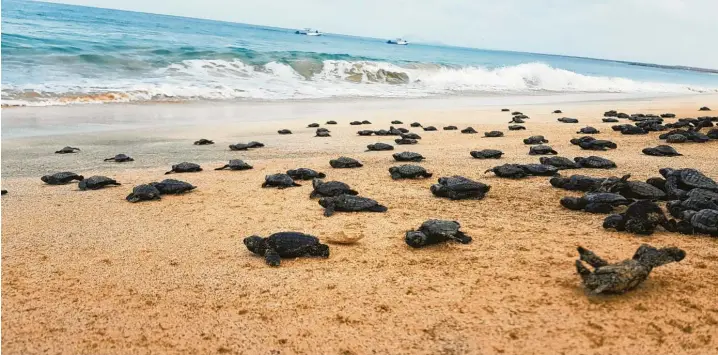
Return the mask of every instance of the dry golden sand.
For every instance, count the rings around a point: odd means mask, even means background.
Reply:
[[[216,151],[216,159],[202,162],[204,172],[173,176],[199,186],[196,191],[182,196],[168,196],[157,202],[130,204],[123,200],[133,185],[165,178],[162,174],[176,160],[161,142],[152,146],[169,158],[153,167],[133,168],[132,164],[82,170],[81,161],[94,154],[85,145],[80,155],[47,157],[85,175],[108,174],[125,184],[121,187],[88,192],[76,192],[76,185],[45,186],[35,177],[5,177],[3,184],[11,193],[2,197],[2,354],[296,354],[564,354],[718,354],[718,239],[705,236],[685,236],[661,232],[645,238],[601,229],[602,216],[564,210],[557,200],[572,193],[550,187],[546,178],[538,177],[514,181],[483,174],[488,167],[509,162],[536,162],[520,139],[543,133],[562,157],[598,155],[615,160],[620,168],[611,171],[585,170],[568,172],[604,176],[631,173],[636,180],[656,176],[659,166],[693,167],[718,178],[718,142],[677,145],[684,158],[660,158],[641,155],[641,148],[658,145],[657,135],[621,136],[599,121],[604,110],[655,113],[671,111],[682,117],[698,117],[698,106],[718,106],[715,96],[698,98],[513,107],[531,116],[526,131],[506,131],[509,116],[496,108],[416,113],[379,113],[365,117],[375,123],[369,129],[387,128],[391,119],[443,126],[451,123],[463,128],[470,124],[479,131],[504,130],[504,138],[485,138],[453,132],[418,132],[423,138],[418,145],[396,147],[421,153],[428,159],[422,164],[437,177],[460,174],[492,185],[488,198],[480,201],[452,201],[434,198],[427,188],[436,180],[392,181],[386,170],[395,164],[389,152],[363,152],[366,144],[391,141],[394,137],[358,137],[353,133],[364,126],[348,126],[349,117],[336,117],[341,125],[331,126],[332,138],[314,138],[305,120],[266,129],[265,148],[247,152],[228,152],[225,144],[250,140],[240,127],[224,127],[217,136],[235,137],[211,147],[190,146],[201,134],[191,129],[166,135],[166,141],[180,140],[186,149]],[[682,247],[689,254],[684,261],[656,269],[646,283],[625,295],[589,297],[575,274],[576,245],[584,245],[613,262],[629,257],[641,243]],[[302,166],[317,169],[390,207],[388,213],[340,213],[326,219],[316,201],[308,199],[311,183],[284,190],[260,189],[264,175]],[[280,268],[271,268],[245,248],[241,239],[252,234],[266,235],[283,230],[303,231],[324,239],[364,236],[352,245],[331,244],[331,258],[284,260]],[[412,250],[403,241],[404,232],[429,218],[455,219],[475,241],[468,245],[447,244]],[[589,153],[569,144],[577,129],[590,124],[603,131],[599,136],[619,143],[617,151]],[[331,170],[327,161],[340,155],[355,157],[366,165],[361,169]],[[230,157],[242,158],[255,165],[254,171],[211,171]],[[498,148],[507,154],[500,160],[474,160],[467,152],[481,148]],[[558,107],[581,124],[559,124],[551,111]],[[289,127],[296,134],[280,137],[272,132]],[[9,144],[2,157],[11,159],[15,145]],[[97,156],[119,153],[106,146]]]

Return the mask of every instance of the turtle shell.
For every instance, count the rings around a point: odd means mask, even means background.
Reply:
[[[693,188],[702,188],[708,190],[714,191],[718,191],[718,184],[712,179],[706,176],[699,171],[695,169],[688,168],[679,170],[680,174],[680,182],[684,184]]]
[[[708,209],[703,210],[699,211],[692,216],[690,221],[693,226],[699,231],[713,235],[718,235],[718,210]]]
[[[271,235],[264,240],[267,246],[273,249],[282,257],[299,257],[307,254],[309,249],[320,244],[319,239],[311,235],[295,232],[279,232]]]
[[[539,157],[540,164],[553,166],[559,169],[576,169],[580,167],[573,161],[567,158],[563,157],[555,156],[549,157]]]
[[[418,162],[425,159],[422,155],[417,153],[411,152],[403,152],[399,153],[395,153],[391,156],[397,161],[409,161]]]
[[[493,149],[483,149],[485,150],[477,151],[471,151],[470,154],[473,157],[477,159],[499,159],[504,154],[502,151]]]

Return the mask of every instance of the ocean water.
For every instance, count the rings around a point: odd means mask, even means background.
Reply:
[[[528,94],[537,93],[677,93],[718,92],[718,74],[689,70],[594,59],[475,49],[412,43],[407,46],[388,45],[385,40],[329,34],[319,37],[296,35],[296,30],[131,12],[16,0],[2,0],[2,104],[37,106],[115,102],[212,100],[289,100],[367,97],[422,97],[442,95]]]

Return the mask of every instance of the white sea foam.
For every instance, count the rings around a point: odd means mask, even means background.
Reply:
[[[204,60],[196,59],[170,65],[144,77],[96,81],[89,79],[79,82],[46,82],[41,85],[24,85],[20,87],[3,86],[3,104],[36,106],[87,103],[178,100],[219,100],[252,99],[271,100],[343,97],[417,97],[463,93],[500,92],[512,93],[549,92],[673,93],[718,92],[718,88],[713,88],[667,83],[643,82],[616,77],[589,76],[551,67],[542,63],[529,63],[492,69],[480,67],[446,67],[434,64],[412,64],[404,66],[383,62],[328,60],[321,62],[294,62],[290,65],[274,62],[261,65],[250,65],[238,60]]]

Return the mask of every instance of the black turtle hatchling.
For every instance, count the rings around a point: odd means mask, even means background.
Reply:
[[[296,232],[282,232],[275,233],[266,238],[258,236],[251,236],[244,239],[243,242],[249,251],[253,253],[264,257],[267,264],[271,266],[279,266],[281,262],[281,258],[293,258],[305,256],[312,256],[328,258],[330,253],[329,246],[321,243],[318,238],[307,234]]]
[[[643,154],[653,156],[669,157],[678,156],[683,156],[672,147],[667,145],[659,145],[655,147],[644,148],[642,151]]]
[[[579,167],[575,162],[569,159],[564,157],[554,156],[548,157],[540,157],[539,160],[540,164],[553,166],[559,169],[578,169]]]
[[[320,179],[314,179],[312,182],[313,186],[313,190],[310,195],[310,198],[323,197],[332,197],[341,195],[345,194],[350,195],[358,195],[358,192],[350,188],[348,184],[338,181],[333,181],[325,182]]]
[[[341,157],[336,159],[330,160],[330,165],[334,168],[354,168],[361,167],[364,165],[363,164],[356,160],[352,158],[346,157]]]
[[[156,187],[149,184],[142,184],[134,187],[132,192],[126,198],[126,200],[133,203],[142,201],[159,200],[161,193]]]
[[[484,133],[484,137],[502,137],[504,136],[503,132],[499,131],[489,131],[491,132],[486,132]]]
[[[582,168],[607,169],[611,169],[616,168],[616,164],[612,161],[608,159],[596,156],[590,156],[586,157],[577,157],[573,160]]]
[[[548,143],[549,141],[542,135],[535,135],[529,137],[525,139],[523,139],[524,144],[530,145],[534,145]]]
[[[671,247],[658,249],[646,244],[642,244],[631,259],[614,264],[610,264],[589,250],[582,247],[578,247],[580,258],[576,262],[576,269],[582,280],[585,287],[593,294],[608,293],[622,293],[633,289],[646,280],[653,268],[673,262],[678,262],[684,259],[686,255],[685,251],[675,247]],[[593,273],[583,265],[584,261],[594,268]]]
[[[61,149],[57,151],[54,152],[57,154],[64,154],[75,153],[80,151],[80,148],[78,148],[66,146]]]
[[[419,162],[425,159],[421,154],[412,152],[402,152],[400,153],[395,153],[391,156],[397,161],[404,162]]]
[[[193,143],[195,145],[209,145],[214,144],[214,141],[207,139],[206,139],[203,138],[198,140]]]
[[[165,179],[160,182],[153,182],[149,184],[154,187],[162,194],[182,194],[196,189],[196,186],[186,182],[174,179]]]
[[[560,200],[560,204],[566,208],[573,210],[581,210],[592,213],[612,213],[614,206],[629,205],[632,201],[619,194],[613,193],[602,193],[588,193],[579,198],[573,197],[565,197]]]
[[[196,172],[202,171],[202,168],[198,164],[186,162],[183,162],[176,165],[172,165],[172,167],[170,171],[165,172],[165,174],[177,173],[181,173]]]
[[[286,172],[292,179],[297,180],[307,180],[322,179],[326,177],[326,174],[307,168],[297,168],[299,169],[288,170]]]
[[[246,170],[253,169],[253,166],[239,159],[233,159],[228,162],[230,163],[218,168],[213,169],[216,170],[222,170],[226,169],[233,170]]]
[[[475,129],[471,127],[467,127],[467,128],[461,130],[461,133],[468,134],[474,134],[478,133]]]
[[[134,159],[124,154],[117,154],[116,156],[109,158],[103,160],[106,161],[112,161],[120,163],[123,162],[129,162],[134,161]]]
[[[473,158],[480,159],[500,159],[504,153],[502,151],[493,149],[483,149],[485,150],[475,151],[471,151],[470,154]]]
[[[325,209],[324,214],[327,218],[333,215],[335,211],[356,212],[366,211],[369,212],[386,212],[388,207],[381,205],[375,200],[363,197],[345,194],[332,197],[324,197],[319,200],[319,204]]]
[[[419,248],[430,245],[441,243],[446,241],[453,240],[462,244],[469,244],[473,239],[460,231],[460,224],[455,221],[430,219],[426,221],[415,231],[408,231],[405,236],[405,242],[410,246],[414,248]]]
[[[279,189],[284,189],[290,187],[297,187],[302,185],[297,183],[287,174],[281,173],[277,173],[279,174],[274,174],[265,176],[265,181],[262,185],[263,188],[270,187],[276,187]]]
[[[460,176],[451,176],[438,179],[438,183],[431,186],[430,190],[434,196],[448,198],[453,200],[470,199],[475,199],[479,200],[484,198],[486,194],[490,191],[491,186]]]
[[[529,151],[529,155],[555,155],[559,153],[549,146],[545,145],[535,145],[537,146],[532,146]]]
[[[83,176],[70,172],[61,172],[50,175],[46,175],[41,177],[42,181],[50,185],[60,185],[67,184],[74,180],[82,181],[84,178]]]
[[[394,179],[405,179],[426,178],[430,178],[433,174],[426,171],[423,167],[415,165],[403,165],[389,168],[389,172],[393,180]]]
[[[387,151],[394,150],[394,146],[393,146],[389,144],[378,142],[380,143],[371,144],[367,145],[367,151]]]
[[[103,176],[92,176],[82,180],[78,184],[78,188],[81,190],[95,190],[100,189],[106,186],[118,186],[122,185],[115,180],[111,178]]]

